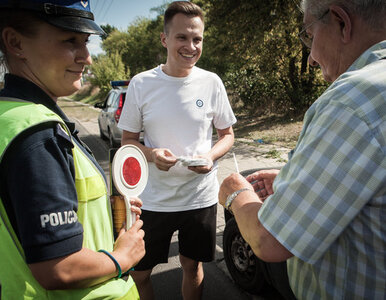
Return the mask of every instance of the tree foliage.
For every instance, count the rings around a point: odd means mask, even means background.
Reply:
[[[213,0],[199,0],[194,2],[207,8],[206,20],[207,34],[205,38],[205,50],[201,62],[203,67],[211,68],[221,76],[236,100],[240,101],[245,108],[252,112],[258,111],[304,111],[326,86],[316,69],[310,69],[307,65],[308,50],[303,47],[298,39],[297,34],[301,27],[302,15],[295,1],[279,0],[266,1],[262,0],[235,0],[231,1]]]
[[[154,67],[158,64],[165,61],[166,56],[166,52],[160,42],[160,34],[163,29],[163,19],[159,16],[156,20],[151,20],[142,18],[136,20],[133,24],[128,27],[127,31],[123,32],[115,31],[103,42],[102,47],[108,55],[116,51],[120,54],[125,65],[130,67],[132,74],[136,74],[143,71]]]
[[[110,81],[115,80],[125,80],[129,77],[130,73],[129,69],[123,64],[122,60],[120,55],[119,56],[118,52],[108,55],[99,55],[90,68],[93,75],[90,79],[91,84],[100,87],[102,95],[105,95],[111,88]]]
[[[101,36],[102,41],[104,41],[112,32],[117,30],[117,28],[109,24],[105,24],[107,25],[102,25],[100,26],[103,30],[105,33],[105,34]]]
[[[223,80],[231,97],[233,104],[238,103],[249,112],[293,112],[302,114],[326,87],[318,69],[308,67],[307,59],[309,54],[307,49],[302,46],[297,36],[302,24],[302,15],[297,5],[297,0],[234,0],[230,1],[218,0],[192,0],[205,10],[206,17],[203,54],[199,62],[198,66],[217,73]],[[166,51],[160,43],[160,34],[163,29],[163,13],[167,6],[166,2],[162,5],[151,10],[158,13],[158,17],[152,20],[144,18],[138,19],[125,30],[121,32],[110,26],[103,27],[108,34],[103,41],[102,46],[106,53],[102,63],[108,65],[106,61],[115,55],[119,56],[126,68],[134,75],[166,61]]]

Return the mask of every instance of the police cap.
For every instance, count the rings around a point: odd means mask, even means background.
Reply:
[[[91,34],[96,34],[103,35],[104,31],[94,22],[94,16],[91,12],[90,7],[90,0],[0,0],[0,8],[6,8],[28,10],[37,12],[40,18],[41,18],[50,24],[63,29],[76,32]]]

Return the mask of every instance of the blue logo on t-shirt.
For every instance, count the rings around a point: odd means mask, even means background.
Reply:
[[[203,100],[199,99],[196,101],[197,108],[198,107],[200,108],[203,107],[204,103]]]

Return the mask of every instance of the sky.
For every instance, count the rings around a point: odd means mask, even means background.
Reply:
[[[110,24],[111,25],[122,31],[127,29],[127,27],[140,17],[150,18],[151,19],[156,17],[157,13],[149,11],[151,8],[158,7],[166,3],[172,2],[165,0],[90,0],[91,10],[94,13],[94,17],[97,24],[102,25]],[[103,51],[100,46],[100,38],[95,35],[91,35],[88,47],[89,50],[92,55],[96,55],[102,53]]]

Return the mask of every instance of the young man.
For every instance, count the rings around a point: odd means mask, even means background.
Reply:
[[[279,171],[267,170],[250,175],[246,180],[236,173],[224,180],[219,193],[220,202],[233,211],[241,232],[258,257],[269,262],[286,261],[290,286],[297,299],[385,299],[385,266],[386,260],[385,229],[384,225],[386,202],[386,17],[386,2],[382,0],[367,1],[331,0],[303,0],[305,29],[299,34],[306,46],[310,47],[309,63],[313,66],[320,65],[324,78],[333,83],[305,114],[303,130],[296,147],[290,156],[289,162]],[[259,180],[253,187],[248,182]],[[253,189],[265,188],[256,194]],[[240,191],[236,197],[233,192]]]
[[[167,50],[167,63],[137,75],[131,80],[119,126],[123,131],[122,144],[133,144],[141,148],[149,163],[149,179],[147,187],[141,196],[144,202],[141,218],[144,222],[146,255],[136,267],[132,274],[140,293],[141,299],[154,299],[150,278],[153,267],[162,262],[167,262],[170,242],[173,233],[178,229],[180,260],[183,271],[182,292],[184,299],[199,299],[202,294],[204,276],[202,262],[208,262],[214,259],[218,189],[216,161],[232,147],[234,140],[232,126],[236,121],[228,100],[223,83],[216,74],[194,67],[202,53],[204,25],[203,11],[196,5],[182,0],[172,3],[165,12],[164,31],[161,35],[161,43]],[[178,157],[200,158],[206,163],[196,166],[185,166],[179,162]],[[213,126],[217,129],[218,141],[212,146]],[[144,145],[139,143],[139,133],[144,128]]]

